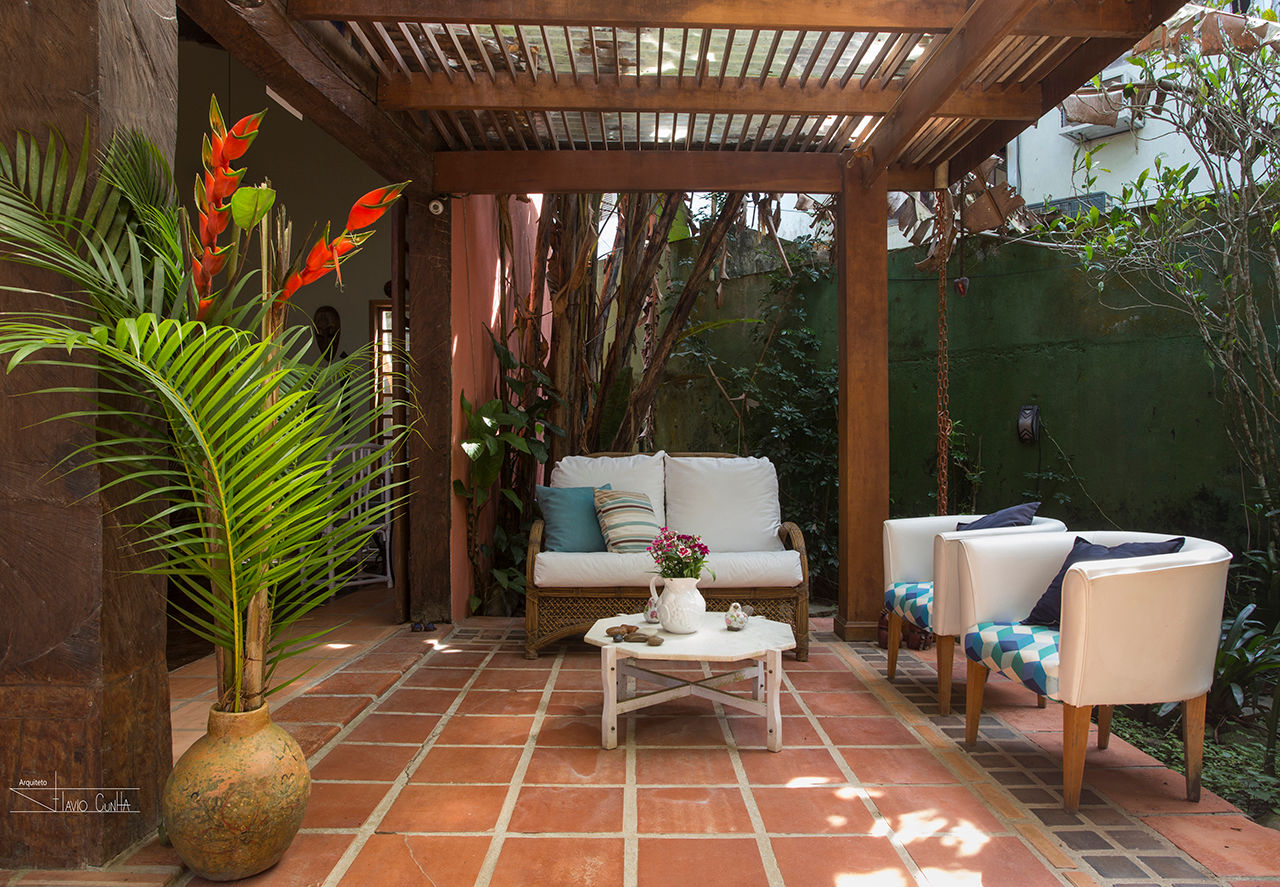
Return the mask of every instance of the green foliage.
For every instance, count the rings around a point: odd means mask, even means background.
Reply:
[[[454,494],[465,500],[469,559],[472,567],[474,590],[469,602],[472,612],[509,615],[522,599],[525,589],[525,561],[532,516],[533,467],[547,462],[546,434],[564,434],[547,420],[552,409],[561,402],[548,376],[536,367],[521,360],[490,332],[490,340],[502,373],[501,396],[474,407],[463,394],[460,400],[469,433],[460,445],[470,461],[467,479],[454,479]],[[482,539],[482,513],[492,500],[497,510],[492,543]]]
[[[1264,689],[1271,689],[1280,673],[1280,634],[1268,631],[1262,623],[1251,618],[1256,606],[1250,603],[1231,618],[1223,620],[1219,648],[1215,663],[1215,680],[1208,699],[1208,710],[1221,719],[1229,717],[1240,718],[1246,714],[1246,705],[1255,710],[1260,707],[1259,696]]]

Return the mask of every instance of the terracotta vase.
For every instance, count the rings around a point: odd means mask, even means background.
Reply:
[[[184,862],[197,874],[209,880],[224,881],[246,878],[274,865],[289,846],[301,824],[309,800],[310,776],[305,757],[295,738],[271,721],[267,704],[253,711],[236,714],[210,710],[207,733],[195,742],[176,763],[162,794],[162,815],[169,838]]]
[[[657,613],[663,629],[673,634],[688,634],[697,631],[701,617],[706,611],[705,600],[697,588],[698,578],[663,578],[664,588],[658,602]],[[650,582],[651,594],[655,589],[658,577],[652,577]]]

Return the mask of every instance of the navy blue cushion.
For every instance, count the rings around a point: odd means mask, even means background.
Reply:
[[[541,510],[545,523],[542,549],[546,551],[569,552],[606,552],[606,545],[600,527],[595,508],[593,487],[552,487],[537,485],[535,489],[535,497]],[[610,484],[604,484],[599,489],[610,489]]]
[[[1060,623],[1062,586],[1068,569],[1077,562],[1128,558],[1173,553],[1182,549],[1186,538],[1181,537],[1155,542],[1129,542],[1110,547],[1091,543],[1081,537],[1077,537],[1072,549],[1055,577],[1037,603],[1028,617],[1022,620],[1023,624],[1058,628]]]
[[[1031,502],[1005,508],[968,523],[960,522],[955,526],[957,531],[1023,526],[1031,524],[1040,502]]]

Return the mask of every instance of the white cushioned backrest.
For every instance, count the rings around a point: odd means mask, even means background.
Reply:
[[[1076,563],[1064,578],[1060,652],[1060,694],[1064,702],[1075,704],[1134,704],[1178,701],[1207,693],[1213,679],[1230,553],[1215,542],[1188,536],[1180,552],[1126,559]],[[1078,534],[1094,543],[1112,546],[1125,542],[1156,541],[1179,535],[1103,531]]]
[[[958,521],[968,521],[976,519],[973,515],[942,515],[885,520],[883,526],[884,566],[884,586],[886,590],[894,584],[901,582],[928,582],[933,580],[933,537],[941,532],[954,531]]]
[[[780,538],[781,518],[776,471],[768,458],[744,457],[668,457],[666,461],[666,525],[676,532],[698,534],[713,552],[741,552],[778,551],[784,548]]]
[[[959,541],[986,536],[1048,532],[1061,533],[1066,531],[1066,525],[1060,520],[1037,516],[1029,525],[960,531],[954,530],[938,533],[933,541],[933,567],[934,597],[931,625],[936,634],[958,635],[976,620],[971,619],[972,613],[965,613],[964,600],[959,591]]]
[[[649,499],[659,526],[665,525],[664,496],[664,450],[653,454],[638,454],[627,456],[568,456],[561,459],[551,471],[550,487],[599,487],[607,483],[616,491],[643,492]]]

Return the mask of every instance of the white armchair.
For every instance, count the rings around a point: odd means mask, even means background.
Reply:
[[[1112,705],[1182,701],[1188,801],[1199,800],[1206,695],[1212,683],[1230,552],[1217,543],[1188,536],[1179,552],[1121,559],[1078,561],[1066,571],[1063,583],[1060,628],[1021,625],[1073,549],[1076,533],[965,538],[958,542],[958,583],[962,611],[973,621],[963,636],[968,665],[966,704],[966,742],[976,742],[986,677],[995,670],[1063,704],[1064,807],[1072,812],[1078,808],[1092,709],[1099,706],[1099,748],[1107,747]],[[1171,539],[1170,535],[1099,530],[1079,534],[1093,544],[1108,546],[1129,542],[1156,542]]]
[[[942,515],[886,520],[883,526],[885,605],[890,611],[888,629],[888,676],[891,681],[896,675],[897,658],[904,620],[937,636],[936,653],[940,713],[950,714],[953,654],[957,637],[972,620],[967,619],[956,591],[957,540],[964,538],[978,538],[1007,533],[1065,532],[1066,528],[1062,521],[1036,516],[1028,526],[956,531],[957,522],[976,521],[981,515]]]

